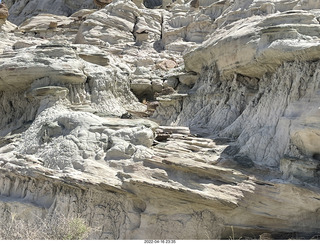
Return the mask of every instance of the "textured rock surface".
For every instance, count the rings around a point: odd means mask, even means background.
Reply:
[[[98,10],[94,8],[94,1],[25,1],[5,1],[10,11],[9,20],[0,20],[0,218],[3,223],[14,216],[32,223],[38,219],[61,214],[67,217],[82,217],[95,231],[88,237],[94,239],[203,239],[275,237],[311,237],[320,233],[319,216],[320,197],[319,90],[319,29],[320,3],[316,1],[283,0],[273,1],[215,1],[203,0],[195,1],[115,0]]]
[[[111,3],[113,1],[111,0],[94,0],[94,3],[100,8],[102,8],[106,6],[106,5]]]
[[[0,19],[4,19],[6,20],[8,18],[9,14],[8,9],[5,4],[1,4],[0,2]]]
[[[56,1],[54,2],[46,0],[47,1],[39,0],[33,1],[25,0],[3,0],[2,2],[8,6],[10,14],[9,20],[14,23],[19,25],[20,24],[27,19],[33,16],[43,13],[48,13],[52,14],[69,16],[75,12],[80,9],[87,8],[95,8],[93,0],[81,0],[77,1],[63,0]]]

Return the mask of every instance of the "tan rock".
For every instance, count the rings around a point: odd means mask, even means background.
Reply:
[[[50,28],[52,29],[57,28],[57,22],[50,22],[49,27]]]
[[[175,61],[171,60],[165,60],[161,62],[157,64],[156,63],[156,67],[164,70],[169,70],[174,68],[177,67],[177,63]]]
[[[63,26],[63,25],[67,25],[73,22],[74,21],[70,18],[64,16],[60,16],[51,14],[40,14],[38,15],[33,17],[29,19],[24,22],[19,26],[19,30],[24,31],[32,32],[39,31],[37,32],[45,31],[48,29],[52,29],[57,28],[58,25]]]
[[[179,77],[179,82],[181,82],[183,84],[190,86],[194,85],[199,77],[198,75],[192,74],[187,74],[189,73],[181,75]]]
[[[105,7],[107,5],[113,2],[111,1],[113,0],[94,0],[95,5],[99,7],[97,8],[101,8],[100,9]]]
[[[13,31],[18,27],[5,19],[0,19],[0,32],[11,32]]]
[[[0,19],[7,19],[9,15],[8,9],[6,5],[2,3],[0,3]]]
[[[80,9],[80,10],[72,14],[70,17],[81,19],[85,19],[86,17],[87,16],[91,14],[97,10],[95,9]]]

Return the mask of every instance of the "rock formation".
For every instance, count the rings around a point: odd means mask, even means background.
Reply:
[[[15,25],[7,21],[7,19],[9,15],[8,9],[6,5],[1,3],[0,4],[0,32],[8,32],[13,30],[17,27]],[[1,49],[1,45],[0,43],[0,47]],[[4,42],[2,43],[5,43],[5,39]]]
[[[1,4],[0,2],[0,19],[4,19],[5,20],[7,19],[9,15],[7,6],[5,4]]]
[[[94,9],[96,4],[91,0],[79,0],[75,1],[65,0],[61,0],[52,2],[51,0],[2,0],[2,3],[5,3],[9,9],[10,16],[9,16],[8,20],[17,25],[19,25],[26,20],[32,17],[42,13],[46,13],[60,15],[69,16],[73,13],[79,10],[84,9]]]
[[[94,1],[44,1],[6,0],[10,15],[8,20],[0,20],[0,217],[2,224],[15,217],[30,224],[59,215],[83,218],[93,229],[89,239],[217,239],[240,238],[263,239],[286,238],[311,238],[319,234],[320,178],[319,109],[320,3],[316,1],[283,0],[273,1],[213,1],[209,0],[189,1],[144,1],[116,0],[100,9],[94,9]]]

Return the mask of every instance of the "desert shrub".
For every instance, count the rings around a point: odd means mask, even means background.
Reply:
[[[26,220],[12,217],[10,221],[2,221],[0,224],[0,239],[3,240],[81,240],[85,239],[90,235],[91,229],[82,218],[69,218],[62,216],[50,216],[44,219],[38,219],[31,221]]]

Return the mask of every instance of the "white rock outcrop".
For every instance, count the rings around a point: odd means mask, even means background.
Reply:
[[[0,20],[0,221],[5,224],[11,219],[18,218],[30,224],[59,215],[83,218],[93,230],[88,239],[214,239],[271,237],[277,238],[311,238],[320,232],[318,211],[320,202],[319,85],[320,2],[292,0],[264,1],[257,0],[235,1],[200,1],[115,0],[100,9],[95,9],[94,1],[40,1],[6,1],[10,14],[8,20]]]

